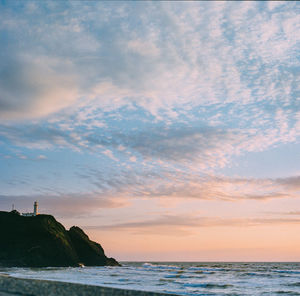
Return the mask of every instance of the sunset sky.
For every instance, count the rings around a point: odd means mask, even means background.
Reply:
[[[10,211],[13,203],[20,212],[32,211],[33,201],[38,200],[40,212],[52,214],[67,227],[74,225],[82,227],[91,238],[101,243],[107,254],[119,260],[208,261],[300,261],[300,2],[221,2],[186,2],[10,1],[0,1],[0,211]]]

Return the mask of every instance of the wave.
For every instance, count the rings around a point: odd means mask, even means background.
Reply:
[[[273,293],[277,294],[292,295],[300,295],[300,293],[298,292],[293,291],[279,290],[280,291],[276,291]]]
[[[226,271],[226,269],[222,268],[213,268],[197,267],[189,267],[188,270],[191,271],[210,271],[208,272],[215,271]],[[229,270],[228,268],[227,270]]]
[[[224,284],[208,283],[187,283],[182,286],[186,287],[203,288],[213,289],[215,288],[224,289],[233,287],[233,285],[228,284]]]
[[[300,271],[290,270],[274,270],[274,272],[279,273],[296,274],[300,274]]]
[[[285,284],[285,286],[294,287],[300,287],[300,282],[293,282],[295,283],[291,283]]]
[[[246,273],[241,273],[240,276],[251,277],[260,277],[258,278],[264,277],[269,278],[278,277],[278,275],[276,275],[269,273],[264,273],[248,272],[244,272]],[[279,276],[281,276],[280,274]]]
[[[144,268],[149,269],[168,270],[177,270],[182,269],[181,267],[173,265],[164,265],[149,263],[145,263],[141,266]]]

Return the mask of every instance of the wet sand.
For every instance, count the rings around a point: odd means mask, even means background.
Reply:
[[[167,296],[165,295],[172,296],[171,295],[175,296],[177,294],[169,294],[149,292],[114,288],[87,285],[44,280],[25,279],[21,279],[8,276],[4,275],[0,275],[0,296],[65,296],[70,295],[74,296],[78,295],[83,296]]]

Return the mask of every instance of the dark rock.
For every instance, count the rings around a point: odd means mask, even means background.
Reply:
[[[119,265],[117,261],[112,258],[107,258],[101,245],[95,242],[89,240],[88,236],[78,227],[72,227],[68,232],[63,225],[56,221],[54,217],[50,215],[40,215],[29,217],[24,217],[12,212],[0,212],[0,266],[7,266],[38,267],[57,266],[79,266],[80,263],[86,265],[92,266]]]
[[[118,265],[118,263],[115,259],[111,258],[107,258],[104,253],[104,251],[100,244],[99,244],[88,239],[90,238],[78,227],[72,226],[68,232],[74,247],[82,263],[87,266],[100,265]]]

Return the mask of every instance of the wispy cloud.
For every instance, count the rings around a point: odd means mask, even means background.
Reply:
[[[230,162],[232,157],[248,152],[264,151],[281,143],[294,142],[300,131],[293,128],[279,126],[264,130],[216,127],[203,125],[193,127],[185,125],[147,125],[143,128],[127,130],[118,132],[104,128],[99,128],[92,130],[85,126],[78,127],[62,128],[59,123],[46,124],[10,125],[0,125],[0,136],[8,140],[14,145],[31,149],[44,149],[67,148],[76,151],[86,151],[96,153],[100,152],[113,160],[119,160],[118,156],[122,156],[124,162],[139,158],[146,162],[156,162],[157,167],[167,163],[185,165],[190,169],[195,168],[202,170],[226,167]]]
[[[300,218],[230,218],[208,217],[185,215],[163,215],[156,219],[148,220],[142,220],[130,222],[93,226],[85,226],[85,229],[107,231],[118,231],[123,230],[131,232],[135,234],[141,234],[148,235],[146,234],[169,235],[189,235],[193,233],[195,229],[205,227],[205,228],[210,227],[254,227],[268,225],[273,225],[300,224]]]
[[[105,194],[113,196],[121,196],[125,198],[136,197],[166,199],[164,198],[181,199],[219,200],[228,201],[243,201],[252,200],[261,201],[284,198],[296,198],[300,192],[298,176],[274,179],[270,178],[239,178],[210,175],[200,175],[196,173],[168,170],[144,170],[139,171],[123,169],[106,174],[96,170],[81,172],[80,176],[88,179],[99,190]]]
[[[0,195],[0,204],[2,209],[10,210],[13,203],[16,209],[21,212],[31,211],[30,205],[33,205],[34,201],[38,200],[41,205],[41,214],[48,214],[50,213],[58,217],[69,218],[87,217],[104,208],[116,208],[128,206],[128,201],[117,199],[118,198],[109,199],[96,193],[82,193],[80,194],[76,193],[64,194],[46,194],[24,195],[19,195],[15,196],[11,195]]]

